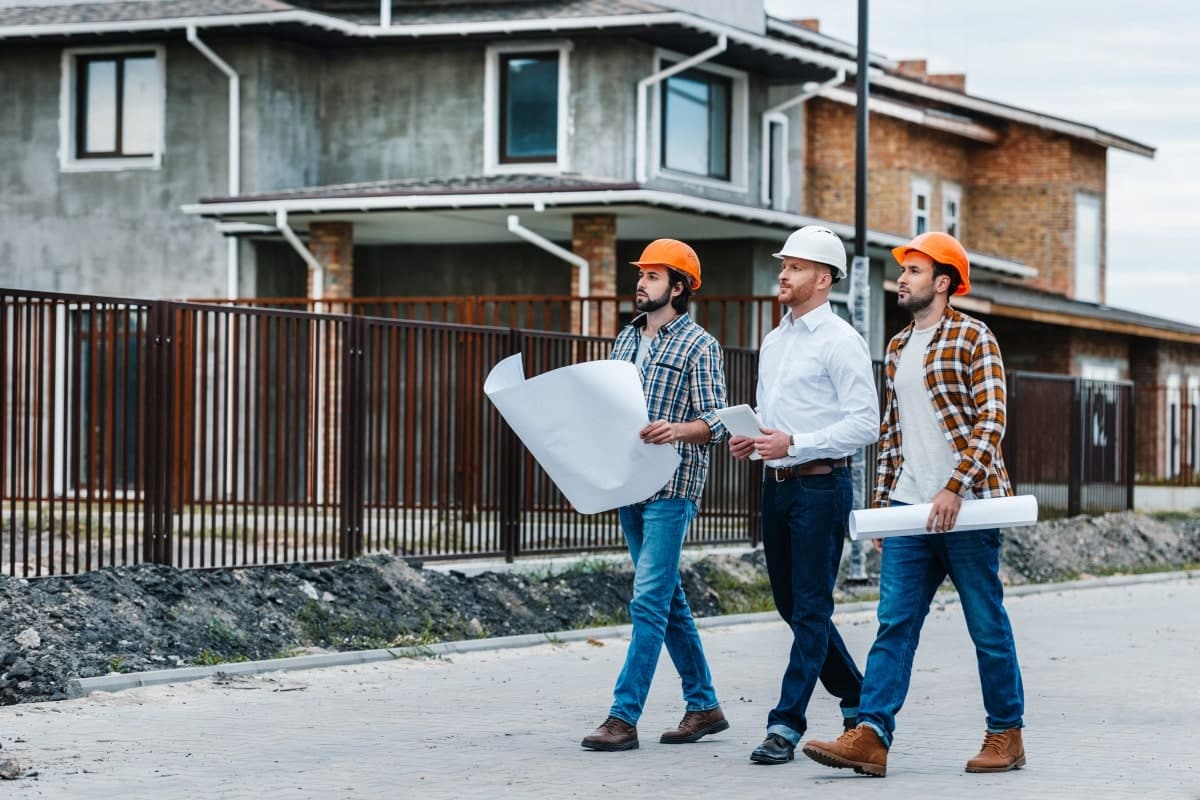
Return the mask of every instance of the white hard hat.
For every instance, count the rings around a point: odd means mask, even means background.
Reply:
[[[772,254],[777,258],[790,257],[804,259],[828,265],[834,268],[838,279],[846,278],[847,272],[847,259],[845,247],[840,237],[831,230],[822,226],[809,225],[799,229],[790,234],[783,247],[779,252]]]

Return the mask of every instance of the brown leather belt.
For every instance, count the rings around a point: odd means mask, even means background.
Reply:
[[[778,468],[766,467],[767,477],[777,482],[803,477],[829,474],[836,468],[849,466],[849,457],[843,457],[839,459],[820,459],[796,465]]]

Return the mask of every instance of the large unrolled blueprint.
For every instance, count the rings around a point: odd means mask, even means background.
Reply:
[[[1037,498],[1032,495],[1015,496],[969,500],[962,503],[955,525],[948,533],[993,528],[1030,525],[1037,521],[1038,513]],[[851,512],[849,525],[851,539],[856,540],[872,539],[930,533],[925,528],[933,504],[926,503],[885,508],[856,510]]]
[[[485,381],[484,392],[565,497],[580,513],[592,514],[643,501],[661,489],[677,470],[681,458],[673,445],[653,445],[643,442],[637,434],[650,422],[638,368],[628,361],[592,361],[560,368],[526,380],[520,353],[496,363]]]

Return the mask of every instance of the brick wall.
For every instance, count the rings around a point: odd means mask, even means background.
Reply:
[[[602,297],[613,297],[617,295],[616,259],[617,237],[616,216],[611,214],[575,214],[572,219],[572,251],[588,260],[590,269],[589,287],[591,296]],[[617,317],[614,310],[604,320],[591,320],[590,331],[599,335],[611,336],[616,334]],[[579,270],[572,268],[571,294],[576,297],[579,292]]]
[[[353,224],[348,222],[314,222],[309,224],[308,249],[323,266],[324,282],[320,295],[327,297],[352,297],[354,272],[353,257]],[[313,276],[310,271],[308,285],[311,297]]]
[[[963,187],[960,237],[969,249],[1023,262],[1040,272],[1031,285],[1068,295],[1074,294],[1075,194],[1084,191],[1104,197],[1106,182],[1106,150],[1094,144],[1010,122],[997,145],[988,145],[874,113],[870,120],[869,183],[869,225],[876,230],[906,236],[912,234],[912,179],[926,179],[931,185],[930,229],[942,230],[942,185],[949,180]],[[806,136],[804,213],[848,224],[854,221],[854,108],[818,98],[806,105]],[[1101,301],[1103,297],[1105,253],[1101,252]]]

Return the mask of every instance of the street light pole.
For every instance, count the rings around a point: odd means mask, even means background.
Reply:
[[[858,0],[857,62],[856,87],[855,222],[854,256],[851,267],[849,288],[851,320],[856,330],[869,342],[870,319],[869,260],[867,253],[867,187],[869,68],[868,45],[868,0]],[[859,450],[852,459],[852,473],[854,488],[854,507],[859,508],[865,507],[867,499],[865,453]],[[865,582],[867,578],[862,541],[851,541],[847,580],[853,582]]]

